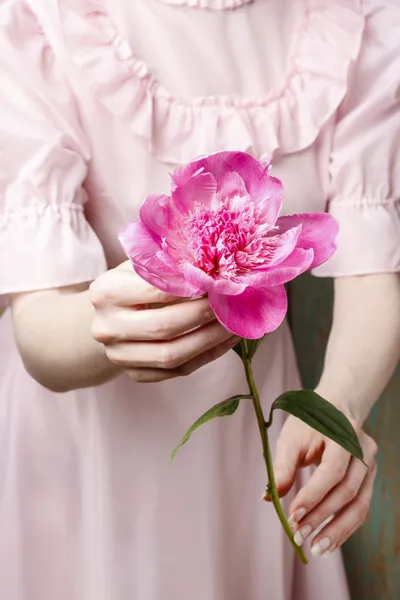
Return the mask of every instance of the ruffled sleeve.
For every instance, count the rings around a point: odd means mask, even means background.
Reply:
[[[339,221],[340,229],[338,251],[327,263],[315,270],[314,274],[322,276],[345,276],[400,271],[400,34],[400,6],[397,0],[366,1],[366,23],[361,51],[350,78],[349,91],[339,110],[333,141],[330,164],[330,185],[328,211]]]
[[[0,9],[0,79],[1,83],[0,104],[0,292],[3,304],[7,295],[14,292],[65,286],[91,280],[105,270],[106,265],[102,246],[86,220],[84,210],[86,195],[83,186],[87,171],[86,166],[90,157],[88,146],[80,126],[73,97],[60,68],[34,16],[24,2],[3,2]]]

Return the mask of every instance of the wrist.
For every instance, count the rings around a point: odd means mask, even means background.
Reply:
[[[355,397],[354,395],[350,394],[339,393],[330,387],[319,385],[315,388],[315,392],[332,404],[346,416],[350,420],[359,426],[362,427],[369,414],[369,410],[359,397]]]

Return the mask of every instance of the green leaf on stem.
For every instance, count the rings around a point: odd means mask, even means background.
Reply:
[[[181,447],[187,442],[195,430],[202,425],[215,418],[229,416],[235,413],[242,399],[251,399],[251,395],[236,395],[215,405],[211,408],[198,419],[195,422],[188,430],[183,437],[178,445],[173,451],[170,459],[173,460]]]
[[[254,357],[261,343],[265,336],[261,338],[256,340],[242,338],[242,341],[237,344],[233,349],[238,355],[242,360],[247,359],[251,361]],[[244,352],[243,346],[246,350]]]
[[[261,343],[266,336],[263,336],[262,338],[254,340],[247,340],[248,355],[247,358],[251,361],[254,357]]]
[[[311,427],[334,441],[360,461],[364,462],[362,449],[357,435],[352,425],[345,415],[332,404],[313,391],[303,390],[286,392],[275,400],[271,408],[268,426],[272,423],[273,410],[281,409],[298,418]]]
[[[233,351],[238,354],[238,355],[243,361],[244,356],[243,358],[242,347],[240,340],[233,348]]]

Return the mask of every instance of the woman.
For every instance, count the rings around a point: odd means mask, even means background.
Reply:
[[[173,0],[5,0],[0,3],[1,151],[1,294],[10,308],[1,319],[0,498],[0,596],[12,600],[180,600],[262,600],[346,600],[348,595],[338,548],[366,516],[375,474],[375,444],[360,428],[396,364],[400,332],[399,103],[398,87],[400,10],[396,0],[349,1]],[[344,411],[358,429],[368,468],[294,419],[276,415],[276,477],[300,544],[333,514],[337,515],[312,540],[314,555],[331,555],[328,561],[313,560],[308,568],[299,565],[271,508],[258,500],[266,481],[251,407],[243,406],[234,418],[211,423],[192,439],[172,466],[168,455],[188,425],[213,403],[247,388],[232,347],[237,341],[217,323],[205,299],[180,304],[141,281],[125,261],[116,236],[126,221],[136,219],[139,205],[148,193],[166,191],[172,166],[223,148],[273,154],[274,173],[286,183],[285,212],[330,211],[340,222],[339,250],[315,275],[335,277],[335,312],[324,372],[317,391]],[[279,393],[300,386],[288,328],[284,325],[261,345],[254,368],[265,408]],[[319,463],[313,475],[299,468]]]

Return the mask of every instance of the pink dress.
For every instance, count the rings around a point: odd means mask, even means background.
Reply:
[[[147,193],[167,191],[173,166],[199,155],[229,148],[274,155],[274,173],[286,183],[285,212],[331,211],[341,224],[339,251],[318,273],[328,277],[400,270],[399,98],[400,6],[397,0],[328,0],[90,0],[0,0],[0,292],[6,305],[8,293],[87,282],[124,260],[116,235],[127,220],[136,219],[139,205]],[[0,599],[7,600],[345,600],[349,598],[340,553],[300,566],[284,536],[272,508],[260,500],[265,477],[256,425],[250,406],[243,404],[235,416],[213,422],[197,432],[172,465],[169,454],[189,424],[213,403],[246,389],[241,366],[233,352],[185,379],[150,385],[136,384],[124,376],[102,387],[57,395],[41,387],[24,370],[13,339],[10,310],[0,320]],[[284,325],[261,346],[256,362],[256,374],[265,407],[282,391],[300,386],[288,327]],[[285,416],[277,415],[273,433],[276,439]]]

